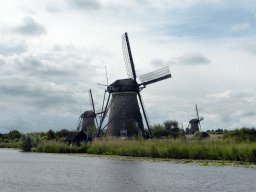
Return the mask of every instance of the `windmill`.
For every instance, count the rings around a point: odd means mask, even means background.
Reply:
[[[124,59],[128,77],[130,78],[125,79],[121,79],[117,80],[113,83],[107,86],[108,97],[100,124],[97,135],[98,136],[101,130],[108,126],[107,129],[107,136],[120,136],[123,132],[128,131],[127,123],[133,124],[137,131],[143,134],[143,125],[142,116],[140,112],[139,101],[149,132],[151,138],[152,136],[150,129],[149,122],[140,91],[148,85],[171,77],[170,70],[168,66],[147,74],[140,76],[139,78],[141,82],[139,85],[137,82],[137,78],[128,37],[127,33],[122,35],[122,43]],[[110,109],[108,121],[107,125],[103,128],[102,127],[103,122],[105,117],[109,110]],[[112,98],[110,100],[111,94]],[[138,95],[139,103],[137,97]]]
[[[100,113],[96,113],[95,110],[92,94],[91,89],[90,89],[88,93],[89,93],[89,100],[92,110],[85,111],[85,112],[80,115],[77,128],[77,131],[82,130],[84,132],[88,131],[88,128],[91,127],[96,127],[95,124],[95,120],[98,128],[98,124],[96,116]]]
[[[189,125],[188,126],[190,125],[190,134],[194,134],[196,132],[200,130],[202,132],[200,121],[201,121],[205,118],[203,117],[199,117],[197,106],[198,105],[194,105],[196,106],[196,110],[197,116],[198,118],[193,119],[189,121]]]

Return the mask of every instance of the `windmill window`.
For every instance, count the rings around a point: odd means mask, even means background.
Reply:
[[[127,139],[127,130],[121,130],[120,133],[121,139]]]
[[[123,112],[122,115],[122,117],[125,117],[125,112]]]

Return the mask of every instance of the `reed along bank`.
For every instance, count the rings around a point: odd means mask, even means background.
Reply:
[[[60,142],[45,141],[38,144],[37,148],[32,148],[32,151],[36,152],[57,153],[83,153],[103,155],[114,155],[123,156],[142,157],[176,159],[210,160],[227,160],[252,162],[256,162],[256,143],[249,140],[241,141],[234,138],[225,138],[224,140],[221,136],[217,135],[208,139],[198,140],[190,140],[185,137],[178,139],[157,139],[145,140],[139,139],[123,140],[116,138],[111,138],[105,137],[96,139],[90,144],[84,145],[79,147],[75,146],[70,147]]]

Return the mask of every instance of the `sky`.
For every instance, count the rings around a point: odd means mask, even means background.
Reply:
[[[186,128],[189,120],[197,117],[195,107],[197,103],[200,116],[205,118],[201,122],[202,130],[231,129],[246,127],[256,127],[256,83],[255,78],[256,64],[256,2],[252,0],[239,0],[235,1],[227,0],[132,0],[128,1],[112,0],[11,0],[1,2],[0,13],[0,133],[7,133],[11,130],[16,129],[23,133],[34,132],[45,132],[51,129],[55,131],[63,129],[74,130],[77,126],[79,115],[83,112],[91,109],[88,92],[91,88],[96,109],[101,109],[105,87],[97,84],[107,84],[105,65],[109,84],[118,79],[128,78],[123,57],[121,36],[124,32],[128,33],[137,76],[139,76],[166,66],[170,67],[172,78],[149,85],[141,92],[151,124],[161,124],[167,120],[176,120]]]

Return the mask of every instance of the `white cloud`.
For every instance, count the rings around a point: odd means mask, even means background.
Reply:
[[[256,44],[250,44],[252,43],[248,44],[245,44],[241,46],[242,48],[243,49],[253,54],[256,54]]]
[[[222,98],[226,98],[231,97],[231,91],[226,91],[222,93],[211,94],[213,95],[207,95],[207,97],[212,98],[216,98],[217,99]]]
[[[45,27],[42,25],[36,22],[33,17],[29,16],[25,18],[23,18],[23,23],[21,25],[13,27],[11,27],[11,32],[20,34],[30,36],[39,36],[43,35],[47,33]]]
[[[163,59],[154,59],[149,63],[152,65],[162,67],[160,66],[164,66],[164,62]]]
[[[251,92],[240,92],[228,91],[224,91],[226,92],[212,94],[210,95],[206,95],[206,97],[211,98],[219,99],[224,98],[235,98],[240,99],[247,100],[249,101],[250,99],[255,97],[253,93]]]
[[[193,65],[208,64],[210,63],[210,60],[202,55],[201,53],[187,53],[183,55],[179,58],[179,63],[185,65]]]
[[[9,56],[15,54],[19,54],[27,52],[28,48],[27,44],[23,41],[21,41],[17,39],[12,39],[10,40],[5,40],[0,43],[0,55]]]
[[[156,66],[174,65],[183,65],[194,66],[201,65],[210,64],[210,60],[203,55],[203,54],[196,52],[188,52],[179,57],[173,58],[166,62],[165,63],[163,59],[153,59],[150,63],[151,65]]]
[[[69,4],[74,7],[76,8],[90,10],[97,10],[101,9],[101,3],[99,1],[95,0],[67,0],[68,4]]]
[[[111,11],[111,12],[116,14],[117,13],[131,11],[148,3],[148,1],[146,0],[132,0],[128,1],[114,0],[99,0],[95,1],[91,0],[66,0],[69,6],[79,9],[89,11]]]

